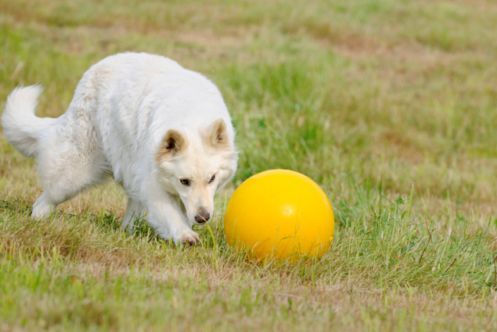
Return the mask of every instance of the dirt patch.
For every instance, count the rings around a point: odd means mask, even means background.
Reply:
[[[387,130],[380,135],[378,147],[383,151],[387,151],[389,155],[394,155],[403,160],[415,165],[423,162],[425,156],[423,150],[413,142],[407,137],[393,130]]]

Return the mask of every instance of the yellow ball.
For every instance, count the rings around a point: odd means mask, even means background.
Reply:
[[[225,234],[228,244],[248,251],[253,256],[260,259],[271,257],[283,259],[303,257],[319,257],[329,250],[333,238],[334,220],[332,206],[325,193],[315,182],[305,175],[293,171],[276,169],[262,172],[251,177],[245,181],[238,187],[229,201],[224,220]]]

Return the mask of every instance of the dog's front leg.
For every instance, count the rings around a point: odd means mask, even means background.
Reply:
[[[146,203],[148,211],[148,222],[156,231],[158,235],[167,240],[172,239],[177,244],[197,244],[200,240],[198,234],[189,227],[183,212],[175,200],[166,193],[157,194],[157,191],[154,196],[149,198],[147,203]]]

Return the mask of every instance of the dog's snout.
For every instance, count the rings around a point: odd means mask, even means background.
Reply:
[[[200,224],[202,224],[206,222],[210,219],[210,213],[204,208],[200,208],[197,213],[195,217],[195,221]]]

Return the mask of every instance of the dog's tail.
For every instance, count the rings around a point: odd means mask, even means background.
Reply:
[[[7,100],[2,118],[2,124],[6,138],[15,148],[23,154],[30,157],[36,155],[38,139],[42,131],[50,126],[56,120],[52,118],[40,118],[35,115],[35,111],[38,98],[42,91],[42,88],[39,84],[25,87],[19,87],[12,91]]]

